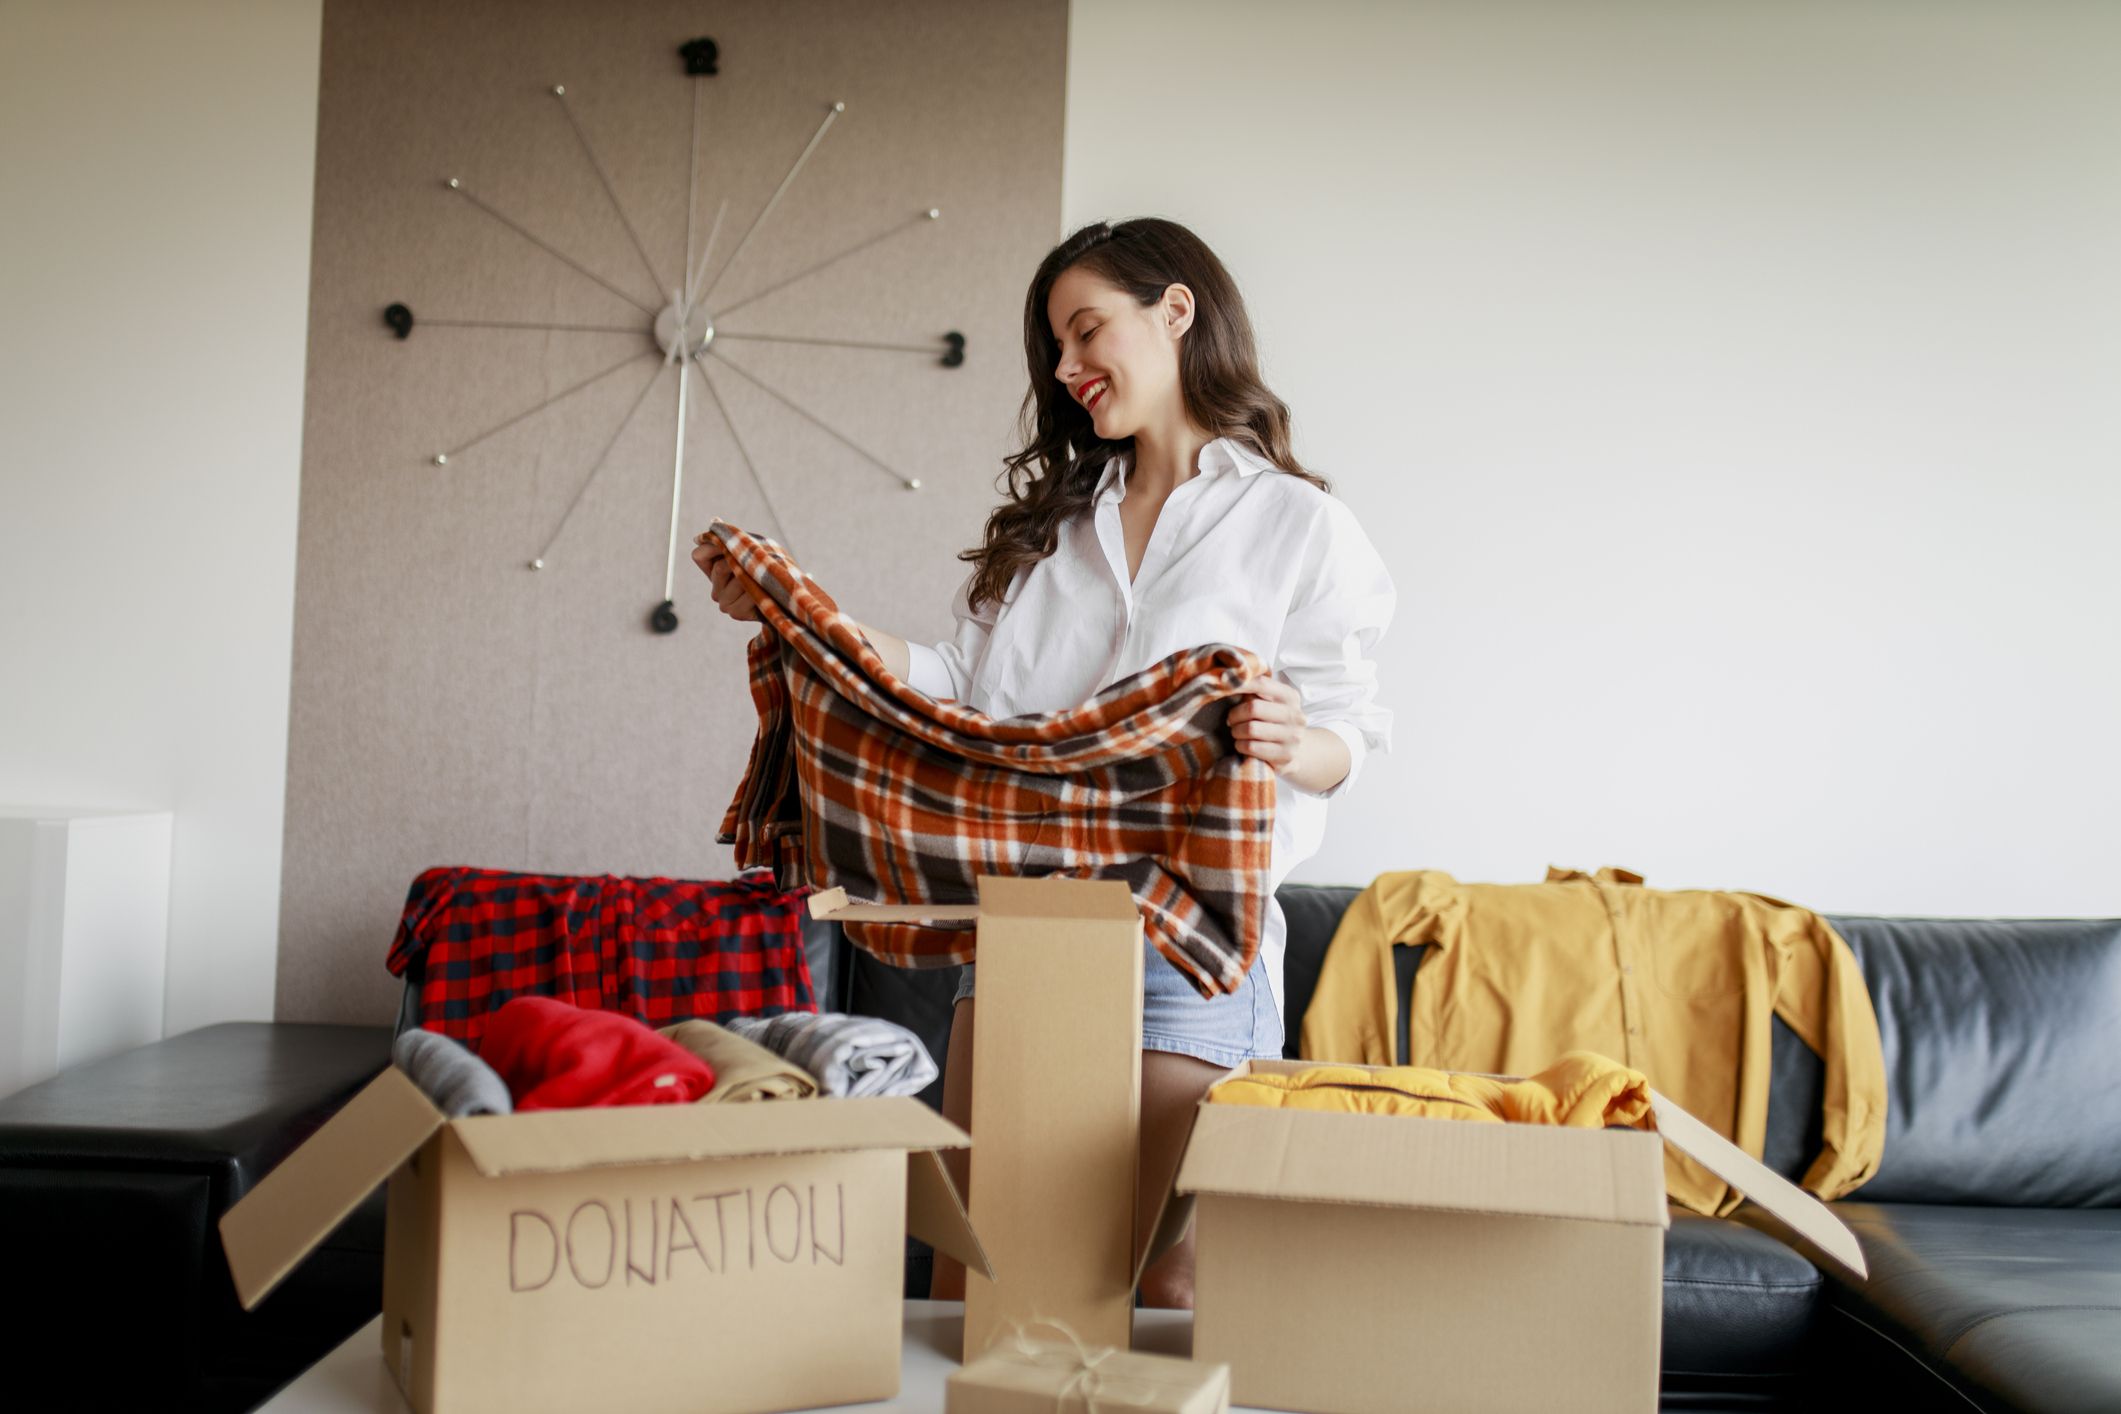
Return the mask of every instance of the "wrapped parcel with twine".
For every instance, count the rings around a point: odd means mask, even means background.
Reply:
[[[1014,1325],[1013,1332],[946,1379],[946,1414],[1226,1414],[1229,1409],[1229,1365],[1104,1347],[1089,1350],[1067,1325],[1053,1320]],[[1057,1338],[1034,1337],[1033,1330],[1052,1331]]]

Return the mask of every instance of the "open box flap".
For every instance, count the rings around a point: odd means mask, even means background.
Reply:
[[[812,919],[846,922],[920,922],[975,921],[980,913],[979,905],[925,904],[876,904],[851,902],[844,887],[835,887],[812,894],[806,902]]]
[[[1128,886],[1120,880],[977,875],[978,904],[913,903],[891,904],[853,902],[842,886],[821,890],[808,897],[807,908],[813,919],[847,922],[975,922],[983,916],[1129,923],[1140,915]]]
[[[1268,1109],[1235,1105],[1202,1105],[1174,1185],[1179,1192],[1546,1217],[1664,1227],[1670,1221],[1662,1174],[1662,1149],[1652,1136],[1540,1125],[1471,1123],[1457,1120]]]
[[[1867,1279],[1867,1265],[1854,1233],[1834,1215],[1827,1205],[1749,1155],[1653,1088],[1650,1093],[1661,1138],[1698,1162],[1785,1224],[1858,1279]]]
[[[753,1103],[630,1106],[547,1110],[460,1119],[451,1126],[477,1170],[484,1176],[575,1171],[599,1166],[683,1162],[720,1158],[875,1149],[925,1150],[968,1146],[970,1136],[912,1097],[820,1098]]]
[[[447,1121],[416,1085],[394,1066],[386,1069],[222,1216],[219,1227],[236,1290],[244,1309],[253,1309],[299,1262]]]
[[[932,1150],[920,1150],[908,1154],[907,1223],[909,1233],[962,1263],[966,1268],[992,1281],[993,1268],[970,1222],[964,1204],[938,1154]]]

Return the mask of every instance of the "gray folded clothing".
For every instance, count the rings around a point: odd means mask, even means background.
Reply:
[[[509,1114],[513,1109],[510,1091],[498,1072],[455,1039],[415,1027],[399,1035],[393,1045],[392,1060],[422,1090],[439,1111],[451,1119],[478,1114]]]
[[[899,1024],[879,1018],[839,1013],[790,1013],[768,1018],[735,1018],[724,1023],[727,1028],[809,1071],[827,1096],[857,1098],[883,1095],[914,1095],[931,1083],[940,1072],[918,1037]]]

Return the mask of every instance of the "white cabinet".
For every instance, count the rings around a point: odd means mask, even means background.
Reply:
[[[95,809],[0,807],[0,1097],[47,1078],[59,1070],[158,1039],[163,1033],[173,815],[167,812],[132,812]]]

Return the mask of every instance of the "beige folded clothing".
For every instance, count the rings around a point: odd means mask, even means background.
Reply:
[[[817,1082],[810,1074],[770,1050],[706,1020],[690,1020],[662,1028],[658,1033],[708,1063],[715,1076],[715,1086],[699,1103],[715,1103],[808,1098],[818,1094]]]

